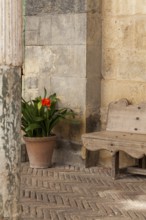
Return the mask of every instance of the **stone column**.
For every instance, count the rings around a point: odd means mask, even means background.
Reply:
[[[21,76],[22,54],[22,5],[21,0],[0,0],[0,219],[13,219],[11,220],[19,219],[19,210],[18,206],[19,194],[19,170],[20,166],[19,162],[20,148],[20,132],[21,98]]]

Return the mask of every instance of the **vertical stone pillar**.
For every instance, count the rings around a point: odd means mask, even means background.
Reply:
[[[20,166],[19,162],[20,148],[20,126],[21,104],[21,76],[22,54],[22,0],[0,0],[0,186],[0,219],[13,219],[11,220],[19,219],[19,211],[18,207],[19,193],[19,170]]]

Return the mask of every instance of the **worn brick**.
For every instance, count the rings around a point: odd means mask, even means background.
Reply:
[[[48,180],[52,188],[48,188],[48,189],[41,187],[34,188],[33,183],[28,186],[21,183],[21,191],[25,191],[25,194],[21,193],[21,198],[20,200],[22,208],[22,220],[34,220],[38,219],[47,220],[52,219],[57,220],[64,219],[73,220],[71,219],[90,220],[97,219],[128,220],[144,220],[146,217],[145,205],[146,191],[146,179],[139,176],[121,175],[121,179],[114,181],[111,177],[111,171],[109,168],[101,167],[96,167],[88,169],[72,166],[58,166],[47,170],[53,178]],[[48,174],[44,175],[43,172],[36,174],[32,176],[30,172],[26,174],[24,168],[21,174],[21,178],[25,177],[39,180],[43,182],[48,178]],[[37,196],[26,197],[25,195],[31,192],[36,193]],[[64,173],[64,178],[60,179],[60,173]],[[27,164],[22,166],[28,166]],[[135,207],[141,207],[139,209]]]

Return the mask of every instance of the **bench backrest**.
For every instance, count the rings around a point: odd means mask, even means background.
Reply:
[[[120,101],[116,102],[110,103],[108,110],[108,112],[107,125],[106,130],[111,131],[117,131],[134,133],[141,134],[146,134],[146,103],[142,103],[138,105],[130,105],[127,99],[121,99]]]

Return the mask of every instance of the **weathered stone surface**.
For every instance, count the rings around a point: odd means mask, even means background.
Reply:
[[[20,102],[21,98],[21,68],[16,67],[0,66],[0,119],[1,123],[0,130],[0,144],[1,142],[0,149],[0,180],[1,184],[0,193],[0,216],[6,217],[13,220],[19,219],[18,218],[19,209],[18,211],[19,196],[19,169],[20,163],[19,165],[20,159],[20,141],[21,143],[20,136],[20,116],[21,106]]]
[[[67,141],[65,140],[60,140],[62,141],[58,141],[58,145],[56,146],[58,146],[55,150],[53,154],[53,158],[52,159],[53,163],[62,164],[73,164],[71,165],[75,164],[81,167],[84,167],[84,162],[81,158],[80,152],[81,146],[81,144]]]
[[[78,113],[82,123],[77,127],[75,126],[61,125],[58,133],[63,137],[73,141],[80,142],[80,137],[82,133],[86,131],[86,124],[89,130],[93,126],[88,126],[91,120],[94,127],[99,126],[98,118],[94,124],[93,121],[98,114],[100,98],[101,50],[101,22],[100,18],[101,8],[101,0],[73,0],[67,1],[58,0],[48,1],[44,0],[38,1],[27,0],[26,5],[26,11],[28,23],[26,31],[32,32],[36,31],[36,36],[34,37],[32,43],[30,37],[26,40],[24,73],[23,82],[24,89],[23,90],[24,96],[28,99],[33,97],[38,94],[43,94],[43,88],[46,87],[49,93],[56,92],[61,99],[61,106],[68,106],[74,109]],[[32,83],[33,78],[35,83]],[[37,38],[36,46],[35,43]]]
[[[103,80],[102,83],[101,90],[102,98],[101,96],[102,107],[107,106],[111,101],[120,99],[125,97],[133,103],[139,103],[139,100],[144,101],[146,96],[142,95],[146,93],[146,83],[144,82],[125,81],[123,80]]]
[[[103,77],[101,91],[101,103],[102,101],[101,110],[101,119],[104,128],[105,121],[105,117],[107,110],[103,109],[112,101],[116,100],[120,98],[127,98],[134,103],[138,103],[145,100],[144,96],[146,88],[146,81],[145,68],[146,70],[145,59],[146,59],[144,50],[146,46],[146,42],[145,15],[145,0],[137,1],[123,0],[125,1],[120,0],[116,1],[112,0],[108,1],[104,0],[103,5],[102,42],[102,75]]]
[[[26,14],[29,15],[43,14],[48,13],[69,13],[74,11],[74,0],[67,0],[63,1],[59,0],[40,0],[27,0],[26,3]]]
[[[35,31],[26,31],[25,34],[25,41],[26,41],[28,46],[31,45],[29,46],[33,45],[37,45],[38,39],[38,33]]]
[[[0,1],[0,18],[1,22],[0,29],[0,65],[4,65],[21,66],[22,62],[22,47],[21,49],[22,41],[22,9],[21,0],[19,3],[15,0],[14,0],[12,4],[11,5],[10,1],[4,2],[6,1]]]
[[[63,15],[65,14],[56,15],[52,16],[52,44],[85,44],[86,42],[86,14],[82,13],[84,14],[73,14]]]
[[[103,15],[115,16],[116,15],[120,16],[123,15],[131,15],[135,14],[136,10],[134,9],[136,9],[135,4],[136,6],[136,1],[138,5],[139,3],[138,4],[137,0],[115,0],[117,1],[113,0],[107,0],[109,1],[104,0],[102,1],[103,11]]]
[[[50,73],[56,75],[54,76],[63,77],[67,77],[71,76],[80,78],[86,76],[86,47],[83,45],[76,46],[78,45],[73,46],[67,45],[63,45],[65,46],[54,46],[45,49],[46,51],[50,49],[52,52],[53,57],[54,55],[54,60],[52,57],[53,62],[52,63],[54,67]]]
[[[29,16],[33,15],[52,14],[61,14],[74,13],[78,13],[89,12],[93,13],[97,11],[100,13],[101,11],[101,0],[61,0],[26,0],[26,15],[30,15]]]
[[[38,31],[39,27],[40,17],[36,16],[26,16],[25,19],[25,30],[28,31]]]
[[[86,23],[87,21],[87,31],[86,29],[87,35],[87,44],[90,45],[98,45],[100,48],[101,42],[101,19],[98,14],[97,12],[95,13],[92,14],[92,13],[87,14]]]
[[[91,132],[94,131],[92,132],[99,130],[100,124],[100,112],[97,113],[97,109],[87,108],[86,121],[86,132],[89,132],[87,131]],[[99,107],[98,108],[99,110]]]
[[[0,59],[0,185],[1,183],[0,192],[0,219],[4,219],[19,220],[19,180],[20,158],[21,128],[20,122],[21,120],[21,77],[22,55],[22,1],[15,0],[11,1],[10,0],[4,1],[0,0],[0,5]]]
[[[135,46],[135,19],[132,17],[110,17],[110,20],[107,16],[107,18],[103,20],[103,31],[102,36],[104,40],[104,47],[109,48],[116,48],[117,51],[125,48],[126,49],[133,49]]]
[[[45,15],[41,17],[37,16],[27,16],[26,23],[26,28],[25,39],[26,45],[34,45],[38,46],[42,45],[61,44],[73,44],[71,45],[78,44],[86,44],[86,14],[82,13],[83,14],[69,14],[65,15],[61,14],[57,15]]]
[[[74,77],[52,77],[51,80],[51,90],[59,94],[60,99],[64,106],[67,106],[74,109],[78,109],[83,110],[85,107],[85,97],[86,83],[86,79],[82,78]],[[76,86],[77,85],[79,86]]]
[[[88,45],[86,49],[86,60],[87,64],[86,67],[88,80],[90,77],[93,81],[94,78],[96,78],[94,79],[99,81],[96,83],[100,82],[101,78],[101,43],[100,45],[96,44],[97,45]],[[94,95],[96,96],[96,92]]]
[[[100,81],[97,77],[95,79],[94,77],[94,81],[92,78],[89,78],[87,81],[86,88],[88,92],[86,94],[86,105],[87,109],[91,109],[90,108],[92,109],[90,110],[95,109],[97,108],[98,109],[100,105],[100,92],[101,88],[100,85]],[[93,94],[95,94],[94,98],[93,95]],[[98,99],[98,103],[97,101]]]
[[[27,89],[37,89],[38,87],[38,76],[37,78],[35,74],[34,76],[32,75],[30,76],[25,78],[26,88]]]
[[[35,74],[33,73],[38,74],[39,72],[40,65],[39,61],[41,56],[41,48],[39,47],[26,47],[25,52],[25,74],[28,75]]]
[[[38,39],[38,45],[50,45],[52,42],[52,38],[53,38],[51,30],[52,27],[53,29],[53,26],[51,24],[52,17],[50,16],[42,16],[44,17],[40,17],[40,28],[38,34],[39,34]]]
[[[136,43],[135,47],[140,50],[145,50],[146,48],[146,32],[145,21],[145,17],[141,17],[143,18],[136,19],[135,24],[135,39]]]
[[[39,75],[39,80],[41,80],[41,78],[44,74],[45,77],[49,77],[50,75],[54,75],[62,77],[67,76],[75,76],[80,78],[81,77],[85,76],[86,72],[86,50],[85,46],[81,45],[82,46],[69,46],[65,45],[67,46],[55,46],[35,47],[26,47],[26,60],[25,69],[26,77],[28,76],[26,75],[36,74],[36,78],[38,73]]]

